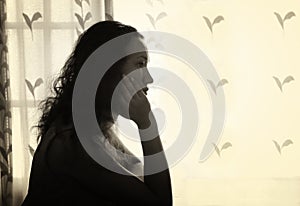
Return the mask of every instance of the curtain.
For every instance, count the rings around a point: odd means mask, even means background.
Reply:
[[[1,1],[1,92],[0,96],[1,100],[0,127],[1,135],[0,139],[1,153],[0,159],[1,165],[1,186],[0,190],[3,198],[10,197],[13,201],[12,205],[20,205],[27,193],[32,157],[37,146],[37,132],[34,128],[41,114],[38,108],[39,102],[51,94],[50,89],[53,81],[57,76],[72,50],[79,35],[90,26],[95,23],[102,20],[112,20],[113,16],[112,10],[113,6],[112,0],[66,0],[62,1],[34,0],[21,1],[17,0],[6,1],[7,5],[7,20],[6,24],[8,37],[8,49],[10,53],[8,64],[10,69],[11,85],[11,114],[7,102],[9,85],[7,79],[8,69],[6,59],[7,47],[5,46],[6,38],[4,31],[4,22],[6,15],[4,11],[4,7],[5,1]],[[10,113],[12,117],[11,130],[9,127]],[[10,192],[12,179],[13,179],[13,191]],[[14,169],[12,173],[12,165]],[[11,159],[13,163],[11,166]]]
[[[10,206],[12,203],[12,142],[11,121],[10,102],[9,104],[10,96],[10,91],[9,68],[7,62],[7,55],[8,51],[7,44],[7,36],[5,28],[5,22],[7,17],[6,10],[6,1],[0,1],[0,68],[0,130],[0,170],[1,174],[0,181],[0,205],[6,206]]]

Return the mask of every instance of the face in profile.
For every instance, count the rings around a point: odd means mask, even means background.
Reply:
[[[128,47],[132,46],[142,48],[143,52],[135,53],[128,56],[117,62],[105,75],[102,80],[98,89],[96,99],[96,110],[99,115],[103,117],[103,116],[111,118],[113,113],[114,116],[121,115],[126,118],[128,118],[128,111],[124,111],[129,103],[130,102],[124,102],[124,95],[128,92],[128,88],[123,84],[124,77],[129,79],[132,84],[133,88],[129,88],[135,90],[135,92],[142,92],[147,95],[148,88],[148,84],[152,83],[153,79],[150,74],[147,65],[149,59],[147,50],[142,38],[134,38],[128,43]],[[114,102],[117,104],[111,105],[112,97],[114,97]]]

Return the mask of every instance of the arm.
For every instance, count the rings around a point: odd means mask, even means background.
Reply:
[[[140,88],[145,86],[138,81],[133,81],[129,78],[123,74],[124,81],[122,81],[123,87],[121,87],[122,99],[120,105],[125,107],[120,110],[128,111],[128,102],[129,104],[129,115],[125,111],[123,114],[123,116],[134,121],[137,124],[142,145],[143,152],[144,158],[144,181],[147,187],[160,199],[164,201],[164,205],[172,205],[172,193],[170,176],[167,162],[159,135],[156,120],[151,110],[150,104],[147,98],[145,93]]]
[[[151,111],[149,117],[151,124],[144,123],[138,124],[139,132],[142,144],[143,151],[144,157],[144,171],[145,175],[144,177],[144,181],[148,188],[161,199],[165,199],[165,205],[172,205],[172,193],[170,176],[168,166],[167,160],[166,160],[161,141],[159,135],[157,127],[156,121]],[[159,155],[155,159],[151,157],[147,159],[147,156],[155,155]],[[154,167],[158,169],[158,172],[153,171]],[[164,168],[160,170],[159,168]]]

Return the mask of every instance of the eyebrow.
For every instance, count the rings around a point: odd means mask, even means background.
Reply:
[[[146,55],[142,55],[137,58],[142,58],[146,60],[148,63],[149,61],[149,57],[145,56]]]

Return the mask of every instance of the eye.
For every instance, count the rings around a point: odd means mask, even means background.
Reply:
[[[141,68],[146,67],[147,63],[146,61],[140,61],[137,66],[139,67],[137,68]]]

